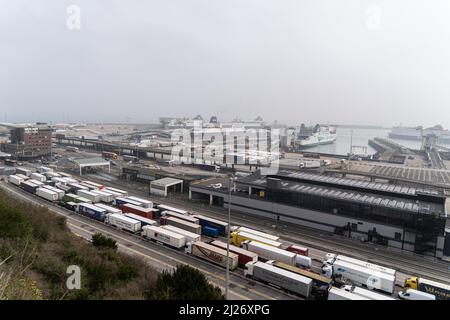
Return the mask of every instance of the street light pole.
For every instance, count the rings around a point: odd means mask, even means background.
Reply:
[[[229,300],[229,248],[230,236],[231,216],[231,190],[233,178],[232,179],[232,175],[229,180],[229,185],[228,206],[228,217],[227,238],[227,254],[226,275],[226,279],[225,294],[226,300]]]

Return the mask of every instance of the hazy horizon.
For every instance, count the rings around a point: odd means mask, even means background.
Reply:
[[[86,1],[0,1],[0,59],[3,71],[0,75],[0,122],[86,122],[157,123],[159,117],[193,117],[199,114],[208,120],[213,114],[225,122],[237,118],[252,120],[259,116],[269,122],[277,121],[285,124],[316,123],[392,126],[400,125],[429,127],[438,124],[450,129],[450,18],[450,2],[443,0],[429,2],[418,0],[405,1],[325,0],[314,1],[290,0],[280,1],[232,0],[225,2],[202,0],[180,1]],[[81,9],[81,29],[69,30],[67,8],[74,3]]]

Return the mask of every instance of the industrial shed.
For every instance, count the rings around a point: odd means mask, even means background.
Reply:
[[[76,159],[75,158],[74,163],[78,165],[80,171],[80,175],[82,175],[82,169],[86,167],[101,167],[108,166],[109,173],[110,171],[110,162],[105,160],[102,158],[86,158],[84,159]]]
[[[166,177],[161,179],[155,180],[150,183],[150,190],[151,194],[153,194],[161,196],[167,196],[168,192],[173,191],[177,191],[177,186],[180,186],[180,192],[183,192],[183,180],[171,178]]]

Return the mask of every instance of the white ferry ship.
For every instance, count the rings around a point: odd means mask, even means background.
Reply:
[[[312,128],[307,128],[302,124],[297,140],[297,144],[299,148],[304,148],[311,147],[324,144],[329,144],[334,143],[337,137],[336,128],[328,125],[324,126],[318,124]]]
[[[388,134],[389,138],[397,139],[410,140],[415,140],[420,141],[424,135],[428,135],[432,134],[437,136],[438,142],[443,143],[450,143],[450,133],[448,130],[444,130],[442,126],[438,125],[428,128],[423,128],[422,126],[412,127],[402,127],[400,126],[392,128],[391,132]]]

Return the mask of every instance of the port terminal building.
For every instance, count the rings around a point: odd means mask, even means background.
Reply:
[[[379,244],[398,250],[440,258],[450,255],[450,234],[446,232],[447,210],[447,199],[443,189],[424,188],[359,180],[347,178],[339,178],[298,171],[281,170],[275,175],[261,176],[258,171],[254,174],[236,180],[231,186],[231,210],[264,217],[282,222],[287,222],[360,240]],[[227,179],[212,178],[193,183],[189,187],[189,198],[209,200],[209,204],[229,208],[229,183]]]

